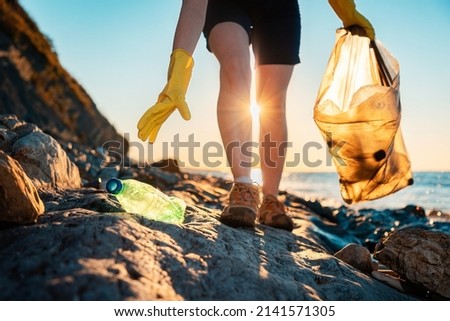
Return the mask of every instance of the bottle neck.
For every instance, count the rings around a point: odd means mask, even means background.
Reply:
[[[114,195],[117,195],[123,193],[125,186],[121,180],[116,178],[112,178],[110,179],[109,179],[106,185],[106,187],[107,191]]]

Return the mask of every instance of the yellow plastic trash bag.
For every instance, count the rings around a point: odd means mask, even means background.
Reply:
[[[336,34],[336,41],[324,76],[322,80],[314,110],[314,119],[326,141],[338,173],[342,198],[348,204],[381,198],[414,183],[409,158],[403,140],[400,128],[401,110],[399,87],[399,64],[389,51],[384,48],[380,41],[370,42],[356,26],[349,29],[339,29]]]

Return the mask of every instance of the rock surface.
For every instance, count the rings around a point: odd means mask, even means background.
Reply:
[[[82,189],[72,194],[71,209],[65,209],[62,195],[55,197],[50,193],[44,196],[47,212],[35,225],[23,227],[9,227],[0,231],[0,256],[9,258],[0,262],[0,281],[4,289],[0,294],[0,300],[253,300],[408,300],[412,298],[386,286],[334,257],[305,233],[308,223],[297,216],[296,221],[301,227],[290,233],[259,225],[254,230],[229,228],[218,221],[219,211],[189,204],[183,226],[147,220],[138,216],[122,212],[120,206],[106,193],[93,189]],[[77,199],[81,207],[74,208]]]
[[[387,266],[409,281],[423,286],[429,290],[450,299],[450,235],[437,231],[429,231],[421,229],[411,228],[406,228],[397,231],[384,238],[377,246],[374,257]]]
[[[23,171],[19,163],[2,151],[0,149],[0,221],[3,221],[24,224],[34,223],[40,215],[44,213],[44,205],[39,196],[33,184]]]

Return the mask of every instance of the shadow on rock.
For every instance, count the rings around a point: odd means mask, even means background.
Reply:
[[[160,269],[154,267],[157,254],[148,243],[150,238],[148,229],[131,220],[125,220],[117,216],[98,213],[82,209],[47,213],[36,225],[17,228],[9,228],[0,232],[0,255],[9,259],[1,261],[0,268],[1,272],[0,279],[3,289],[0,294],[0,300],[116,300],[139,299],[180,299],[169,284],[159,284],[155,291],[155,280],[167,279],[167,275]],[[158,297],[158,291],[164,292]]]
[[[162,267],[168,274],[176,292],[185,300],[369,300],[373,299],[384,300],[404,300],[408,297],[374,280],[332,256],[323,247],[303,236],[259,225],[255,229],[231,228],[218,222],[219,212],[194,206],[188,206],[185,223],[181,226],[167,224],[140,218],[140,222],[151,229],[161,232],[161,237],[154,241],[159,250],[159,261]]]

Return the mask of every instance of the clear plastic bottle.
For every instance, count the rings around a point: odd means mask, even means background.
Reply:
[[[133,179],[126,179],[122,180],[115,178],[110,178],[106,184],[106,190],[114,195],[118,200],[122,206],[127,212],[141,215],[147,218],[159,221],[178,224],[183,222],[186,205],[184,201],[175,197],[170,197],[163,193],[161,191],[150,185]]]

